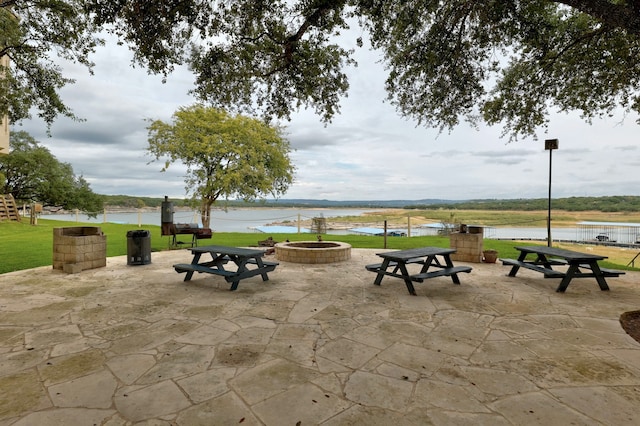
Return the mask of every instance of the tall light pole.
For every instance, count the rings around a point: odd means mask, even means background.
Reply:
[[[547,243],[548,247],[552,247],[551,226],[551,193],[552,171],[552,154],[553,150],[558,149],[558,139],[545,139],[545,150],[549,150],[549,175],[548,198],[548,205],[547,228]]]

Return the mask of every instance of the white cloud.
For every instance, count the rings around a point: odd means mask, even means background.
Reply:
[[[336,200],[526,198],[547,198],[549,155],[544,149],[544,138],[559,138],[559,149],[553,153],[553,197],[594,195],[637,195],[640,191],[635,175],[640,158],[637,142],[638,125],[628,117],[622,125],[619,118],[596,120],[593,125],[586,124],[575,114],[553,116],[548,134],[540,133],[539,139],[510,143],[500,137],[500,129],[483,127],[479,131],[463,125],[446,134],[439,134],[436,130],[417,127],[415,123],[398,116],[394,108],[384,101],[384,71],[375,53],[360,51],[358,55],[359,67],[349,70],[351,87],[349,95],[342,103],[342,114],[326,126],[310,111],[299,111],[287,125],[288,137],[294,150],[291,156],[297,169],[296,180],[284,198],[307,198]],[[188,70],[180,67],[162,84],[160,76],[149,75],[142,69],[130,67],[131,54],[124,48],[111,43],[95,56],[95,76],[89,76],[87,70],[74,65],[65,66],[69,76],[78,82],[62,91],[64,99],[85,122],[60,119],[52,127],[52,138],[47,138],[44,125],[36,119],[14,126],[13,130],[26,130],[48,147],[59,160],[70,163],[77,175],[82,173],[96,193],[180,198],[184,196],[183,167],[172,166],[167,173],[160,173],[161,163],[148,164],[151,159],[145,152],[147,142],[146,119],[169,120],[174,111],[195,101],[188,93],[194,80]]]

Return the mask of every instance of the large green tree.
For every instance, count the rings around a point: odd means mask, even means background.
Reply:
[[[186,165],[185,189],[194,202],[199,203],[203,227],[210,227],[210,209],[218,199],[239,198],[249,201],[269,195],[276,197],[284,194],[293,180],[294,169],[289,157],[290,149],[288,141],[284,138],[281,128],[270,126],[259,120],[241,115],[231,115],[223,110],[196,105],[179,109],[173,116],[173,123],[168,123],[158,120],[151,122],[149,127],[148,152],[158,160],[165,160],[163,171],[176,162]]]
[[[175,64],[189,63],[196,74],[196,95],[209,104],[238,112],[261,112],[268,117],[287,118],[300,107],[313,108],[326,122],[339,112],[339,100],[349,92],[346,68],[353,63],[351,45],[368,43],[380,51],[388,73],[386,84],[389,99],[401,114],[429,127],[452,128],[464,120],[500,124],[511,137],[534,134],[537,128],[546,124],[550,111],[580,111],[586,121],[618,111],[640,113],[640,0],[504,1],[306,0],[246,0],[226,1],[186,0],[142,0],[0,1],[5,16],[11,5],[19,20],[1,19],[16,27],[3,51],[11,56],[31,54],[19,60],[25,64],[47,56],[62,42],[62,51],[89,65],[86,55],[97,42],[90,34],[98,28],[113,32],[134,49],[135,60],[153,72],[168,73]],[[62,79],[56,77],[53,84],[31,94],[37,99],[51,98],[54,102],[41,102],[46,118],[65,111],[54,95]],[[0,109],[10,107],[13,117],[25,116],[30,98],[13,95],[13,105],[0,99]],[[17,80],[30,78],[26,67],[21,75],[15,74]]]
[[[85,179],[81,176],[76,176],[70,164],[58,161],[47,148],[42,146],[34,138],[24,131],[19,131],[10,134],[10,154],[0,155],[0,174],[4,175],[2,194],[12,194],[16,200],[23,202],[40,202],[47,206],[54,206],[69,209],[79,209],[87,212],[91,216],[95,216],[103,207],[102,197],[94,193]]]

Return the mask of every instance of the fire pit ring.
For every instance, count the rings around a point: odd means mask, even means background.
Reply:
[[[343,242],[327,241],[300,241],[296,242],[286,242],[275,244],[276,256],[278,260],[296,263],[318,264],[339,262],[347,260],[351,258],[351,245]]]

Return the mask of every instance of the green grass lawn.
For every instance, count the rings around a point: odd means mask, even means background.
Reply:
[[[140,229],[134,225],[107,223],[98,224],[56,221],[40,219],[37,225],[30,225],[26,219],[22,222],[0,221],[0,273],[4,273],[48,265],[52,265],[53,245],[53,228],[72,226],[99,226],[107,237],[107,257],[127,255],[127,232],[131,230],[144,229],[150,231],[152,252],[168,250],[170,237],[161,235],[160,226],[144,226]],[[270,236],[277,242],[288,240],[293,241],[314,240],[316,235],[304,234],[222,233],[214,233],[212,240],[201,240],[200,245],[213,244],[242,247],[257,246],[259,240],[263,240]],[[426,246],[449,247],[449,238],[438,236],[406,237],[387,237],[386,249],[406,249]],[[323,238],[329,240],[334,239],[351,244],[355,248],[385,249],[384,237],[356,235],[328,235]],[[514,248],[515,243],[511,241],[484,240],[484,248],[497,250],[500,257],[511,258],[517,257],[519,252]],[[620,269],[631,269],[604,261],[602,266]],[[177,240],[190,242],[191,235],[180,235]]]

